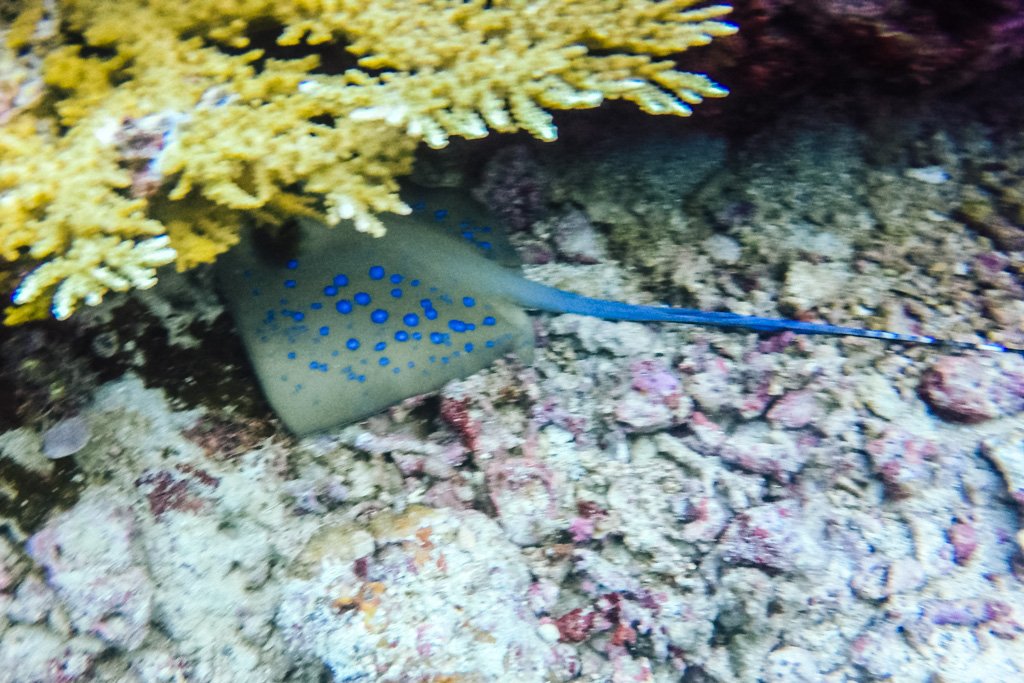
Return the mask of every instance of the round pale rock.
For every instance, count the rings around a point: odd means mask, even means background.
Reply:
[[[80,416],[75,416],[60,421],[45,431],[42,436],[42,449],[45,456],[50,459],[60,459],[73,455],[86,446],[91,437],[91,428],[88,420]]]
[[[1021,360],[1010,356],[1000,357],[963,356],[959,357],[944,357],[934,364],[923,376],[919,389],[920,397],[941,417],[951,421],[967,423],[977,423],[997,418],[1015,415],[1024,411],[1024,364]]]

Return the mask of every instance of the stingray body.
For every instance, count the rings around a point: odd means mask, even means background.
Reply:
[[[617,320],[686,323],[753,330],[868,337],[891,341],[1004,351],[1003,346],[954,342],[921,336],[719,312],[637,305],[587,298],[523,279],[514,267],[514,257],[497,222],[475,203],[452,191],[423,190],[409,196],[412,215],[384,217],[388,234],[377,239],[340,225],[333,229],[304,219],[287,238],[268,242],[251,232],[217,263],[218,281],[269,403],[288,428],[301,436],[358,421],[408,397],[438,389],[452,379],[468,376],[512,352],[528,363],[532,359],[533,333],[526,309],[582,314]]]

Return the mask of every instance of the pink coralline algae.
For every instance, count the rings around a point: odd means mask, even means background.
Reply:
[[[963,565],[967,563],[974,553],[978,546],[978,537],[973,525],[962,521],[958,521],[951,526],[947,533],[950,542],[954,550],[954,559],[957,564]]]
[[[535,545],[558,527],[555,474],[543,463],[525,458],[510,458],[492,462],[487,469],[487,481],[490,498],[497,514],[497,518],[511,541],[522,546]]]
[[[961,357],[944,357],[934,364],[923,376],[919,390],[922,399],[940,416],[954,422],[975,423],[1018,414],[1024,410],[1024,363],[1011,357],[999,358],[1006,365],[997,365],[995,359],[965,356]]]
[[[73,628],[80,633],[94,635],[113,647],[130,650],[140,646],[148,631],[153,593],[151,581],[132,545],[136,522],[130,509],[118,504],[110,493],[96,488],[95,494],[83,498],[74,508],[54,518],[28,541],[27,550],[30,556],[46,570],[47,583],[54,589],[68,611]]]
[[[578,501],[577,506],[577,516],[572,519],[568,529],[574,543],[579,543],[591,540],[594,536],[599,524],[608,519],[608,512],[592,501]]]
[[[802,512],[790,501],[757,506],[738,514],[728,526],[722,537],[723,560],[729,564],[753,566],[771,571],[786,572],[797,570],[800,566],[800,556],[812,555],[817,551],[801,528],[799,518]]]
[[[467,449],[474,451],[477,447],[477,441],[481,432],[481,425],[479,421],[473,418],[470,413],[471,399],[458,399],[445,396],[442,399],[440,412],[442,419],[454,429]]]
[[[749,426],[743,425],[716,451],[722,460],[754,473],[770,476],[780,482],[788,482],[800,471],[806,462],[807,450],[788,434],[771,432],[759,425]]]
[[[954,0],[938,3],[909,0],[820,0],[813,2],[793,2],[789,0],[735,0],[732,19],[743,28],[737,36],[720,42],[707,54],[698,55],[699,66],[721,74],[725,65],[737,65],[723,78],[737,94],[757,98],[762,104],[768,96],[786,96],[842,74],[845,78],[885,84],[894,87],[965,84],[979,75],[1008,64],[1024,54],[1024,0]]]
[[[186,465],[179,465],[173,470],[155,470],[146,472],[136,480],[135,484],[146,496],[149,503],[150,510],[155,517],[159,518],[170,510],[187,511],[197,511],[203,508],[205,504],[204,497],[218,486],[219,480],[200,469]]]
[[[922,605],[922,619],[914,624],[911,628],[914,636],[924,640],[933,626],[955,626],[981,628],[1000,638],[1014,639],[1024,633],[1024,628],[1014,617],[1012,607],[1004,602],[995,600],[973,599],[935,599],[926,601]]]
[[[614,413],[616,420],[630,432],[648,432],[660,430],[679,424],[686,419],[692,409],[692,402],[684,395],[680,377],[663,363],[655,360],[647,359],[633,362],[630,366],[631,385],[629,391],[615,402]]]
[[[590,606],[573,609],[555,620],[561,642],[577,643],[585,641],[596,633],[609,633],[609,646],[618,647],[635,644],[638,636],[637,630],[633,625],[637,623],[632,617],[636,616],[630,604],[635,602],[642,609],[653,610],[657,614],[657,603],[649,596],[624,595],[620,593],[612,592],[600,596]]]
[[[534,158],[529,148],[523,145],[515,145],[499,151],[486,167],[481,184],[473,194],[482,204],[492,207],[512,230],[525,230],[544,215],[547,208],[549,180],[545,172]]]
[[[941,452],[940,445],[933,440],[901,427],[892,425],[880,437],[867,443],[867,450],[873,468],[883,482],[889,494],[896,497],[907,497],[930,482],[934,460]]]
[[[309,564],[285,585],[276,619],[291,649],[322,660],[338,680],[420,681],[436,680],[515,681],[568,680],[578,673],[578,664],[551,638],[545,637],[543,625],[528,609],[526,597],[532,578],[517,549],[505,539],[498,526],[479,512],[414,509],[397,518],[384,513],[373,520],[374,538],[364,531],[324,529],[332,541],[318,544],[319,551],[305,558]]]
[[[823,420],[827,413],[816,393],[809,390],[799,390],[787,393],[772,405],[767,414],[767,419],[771,422],[790,429],[799,429]]]

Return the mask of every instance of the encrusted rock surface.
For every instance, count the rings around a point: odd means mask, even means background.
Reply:
[[[189,281],[168,279],[138,299],[115,301],[80,323],[88,351],[50,329],[4,361],[4,378],[35,377],[20,388],[33,409],[0,438],[0,681],[389,681],[544,681],[557,680],[678,682],[1019,680],[1024,676],[1024,533],[1024,443],[1018,358],[890,347],[876,341],[774,336],[547,315],[535,318],[539,345],[530,368],[510,360],[354,426],[298,441],[284,432],[257,400],[208,289],[187,297]],[[1011,190],[1024,140],[1024,109],[980,95],[963,105],[951,103],[864,118],[816,100],[746,141],[697,140],[678,148],[678,133],[647,132],[632,176],[652,185],[631,196],[602,148],[559,159],[554,151],[499,154],[515,173],[487,172],[493,195],[526,224],[514,239],[551,257],[527,268],[535,279],[594,296],[890,328],[963,339],[1022,344],[1021,252],[1007,251],[960,216],[964,203],[982,196],[1004,220],[1020,222]],[[75,414],[89,426],[89,439],[57,461],[44,456],[44,433]],[[716,163],[682,182],[669,171],[684,164],[683,150],[705,150]],[[550,223],[570,215],[585,232],[587,260]],[[37,409],[68,390],[53,416]],[[127,327],[122,306],[145,312]],[[73,382],[55,382],[63,366],[75,369]],[[867,11],[902,3],[847,3]],[[516,188],[531,173],[549,183]],[[165,313],[174,332],[154,333]]]

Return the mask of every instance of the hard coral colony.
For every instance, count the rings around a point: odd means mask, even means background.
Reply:
[[[450,137],[478,138],[489,132],[523,130],[545,141],[557,135],[549,110],[594,107],[607,99],[625,99],[651,114],[686,115],[702,98],[724,96],[725,90],[703,75],[678,71],[668,56],[736,31],[721,19],[731,8],[698,0],[496,0],[406,0],[279,2],[244,0],[228,4],[199,1],[21,0],[6,7],[13,19],[0,35],[0,70],[3,98],[0,114],[0,232],[1,282],[11,284],[20,277],[5,319],[8,325],[51,315],[64,320],[82,303],[97,304],[106,292],[151,287],[158,267],[173,262],[180,271],[213,260],[237,241],[243,222],[278,225],[295,216],[316,217],[329,225],[350,219],[358,231],[382,233],[381,213],[408,213],[396,181],[410,172],[416,146],[445,147]]]

